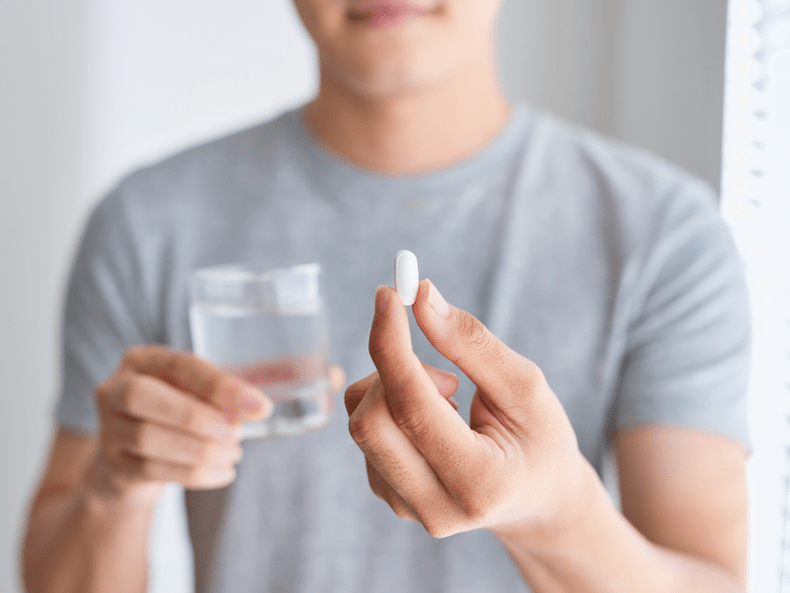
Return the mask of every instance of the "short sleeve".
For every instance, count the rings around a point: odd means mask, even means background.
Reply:
[[[98,420],[94,402],[94,388],[113,373],[126,349],[134,345],[153,341],[153,333],[144,297],[138,250],[133,242],[131,229],[124,210],[122,190],[118,189],[99,203],[90,216],[79,245],[68,282],[62,320],[61,345],[61,382],[55,409],[55,417],[59,426],[82,432],[92,433],[98,430]]]
[[[750,446],[747,423],[747,389],[751,350],[751,316],[743,266],[734,242],[717,209],[714,194],[702,183],[693,183],[671,196],[658,216],[657,232],[648,251],[640,278],[638,295],[628,332],[625,357],[621,369],[616,420],[618,427],[640,424],[659,423],[689,426],[735,440],[748,450]]]

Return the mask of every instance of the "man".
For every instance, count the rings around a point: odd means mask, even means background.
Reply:
[[[749,317],[741,265],[707,186],[657,159],[508,103],[497,81],[493,35],[500,2],[428,1],[416,3],[296,0],[297,8],[320,53],[320,92],[309,104],[259,126],[190,150],[129,177],[97,207],[85,233],[70,281],[64,331],[64,375],[51,458],[33,505],[24,548],[24,578],[29,591],[144,591],[146,584],[146,540],[154,506],[168,480],[185,485],[198,591],[537,591],[742,591],[745,587],[746,531],[744,395],[749,347]],[[324,265],[336,361],[355,382],[345,393],[350,420],[298,438],[252,441],[239,445],[240,421],[268,415],[272,403],[255,388],[190,355],[185,286],[188,272],[204,265],[252,260],[270,266],[319,261]],[[403,247],[418,253],[424,273],[411,325],[407,311],[386,287],[394,254]],[[599,478],[602,451],[610,440],[616,445],[623,513],[611,506]],[[339,390],[344,372],[335,367],[332,382]],[[450,359],[466,376],[448,374]]]

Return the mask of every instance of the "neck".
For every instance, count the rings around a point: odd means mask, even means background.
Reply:
[[[332,151],[358,166],[389,174],[418,175],[451,165],[472,155],[496,137],[507,121],[510,113],[510,106],[498,86],[493,56],[488,56],[478,64],[458,70],[439,84],[391,96],[381,97],[363,96],[333,78],[322,68],[320,90],[314,100],[305,107],[304,118],[316,137]]]

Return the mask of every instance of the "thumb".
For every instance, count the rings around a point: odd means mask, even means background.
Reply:
[[[417,298],[413,306],[413,312],[419,327],[436,350],[452,362],[498,407],[505,409],[514,404],[524,406],[526,398],[540,391],[545,380],[539,366],[512,350],[487,329],[484,324],[467,312],[448,304],[433,284],[427,279],[420,282]]]

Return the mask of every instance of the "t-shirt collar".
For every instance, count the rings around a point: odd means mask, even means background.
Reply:
[[[475,153],[458,162],[429,173],[414,175],[396,175],[380,173],[348,161],[321,142],[307,125],[304,116],[305,104],[283,114],[289,131],[308,159],[308,169],[310,173],[320,175],[322,183],[349,191],[353,188],[375,187],[377,193],[389,193],[438,191],[474,180],[517,150],[526,135],[526,128],[532,119],[531,114],[525,103],[519,101],[512,103],[508,120],[495,137]]]

